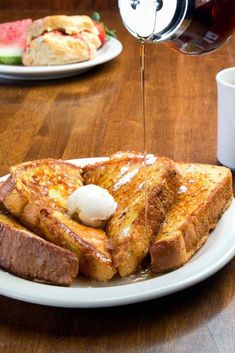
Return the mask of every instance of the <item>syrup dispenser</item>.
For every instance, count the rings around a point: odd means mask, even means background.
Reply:
[[[235,0],[139,0],[119,0],[119,6],[120,12],[124,25],[131,34],[143,41],[153,43],[163,42],[171,48],[181,53],[189,55],[199,55],[213,51],[221,47],[230,37],[235,27]]]

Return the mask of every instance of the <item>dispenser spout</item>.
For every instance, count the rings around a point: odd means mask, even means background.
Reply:
[[[156,6],[157,4],[156,9],[156,11],[160,11],[162,9],[163,5],[163,0],[156,0]]]

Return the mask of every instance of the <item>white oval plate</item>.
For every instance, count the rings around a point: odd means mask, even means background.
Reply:
[[[24,301],[44,305],[62,307],[86,308],[116,306],[121,305],[135,303],[161,297],[181,290],[191,286],[207,278],[219,270],[229,262],[235,256],[235,224],[234,220],[235,212],[235,199],[220,220],[215,230],[210,235],[206,243],[186,265],[174,271],[149,279],[143,279],[136,282],[126,279],[113,280],[105,284],[99,283],[81,278],[78,278],[71,287],[67,288],[36,283],[12,275],[0,269],[0,294],[5,296]],[[92,159],[72,160],[72,162],[81,166],[103,160],[99,158]],[[0,181],[6,179],[3,176]]]
[[[112,38],[107,42],[98,50],[98,54],[95,59],[78,63],[72,64],[52,66],[39,66],[31,67],[19,65],[0,65],[0,78],[8,79],[21,80],[40,80],[55,79],[73,76],[77,75],[89,70],[94,67],[98,65],[102,64],[111,60],[118,56],[122,50],[122,45],[120,41],[114,38]]]

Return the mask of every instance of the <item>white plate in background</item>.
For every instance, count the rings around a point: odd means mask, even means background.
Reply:
[[[111,60],[118,56],[122,51],[122,45],[120,41],[114,38],[110,38],[110,40],[103,45],[98,51],[98,55],[95,59],[73,64],[60,65],[52,66],[34,66],[12,65],[0,65],[0,78],[8,79],[21,80],[39,80],[56,79],[61,78],[68,77],[80,74],[89,70],[98,65],[102,64]]]

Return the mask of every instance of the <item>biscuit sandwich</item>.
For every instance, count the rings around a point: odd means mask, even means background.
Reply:
[[[22,59],[24,65],[29,66],[36,66],[59,65],[75,63],[92,59],[96,57],[97,53],[97,49],[102,45],[99,36],[99,32],[91,18],[88,16],[71,16],[59,15],[57,16],[48,16],[33,22],[28,32],[27,46]]]

